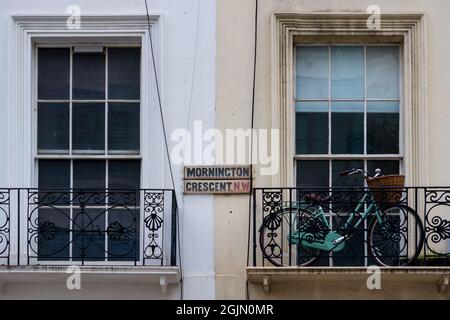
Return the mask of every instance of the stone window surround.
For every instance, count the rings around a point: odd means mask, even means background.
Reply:
[[[295,100],[294,90],[295,86],[294,71],[294,48],[297,43],[313,43],[317,41],[347,43],[400,43],[402,50],[402,72],[403,128],[403,149],[404,153],[403,166],[407,185],[427,185],[427,115],[426,111],[427,99],[426,44],[426,16],[421,13],[411,13],[385,14],[381,15],[381,30],[368,30],[367,25],[368,14],[351,13],[272,13],[271,49],[271,91],[271,127],[280,129],[280,169],[278,175],[272,176],[271,186],[295,186],[294,164],[293,160],[295,156],[295,111],[293,107]]]
[[[166,161],[162,142],[160,138],[161,127],[160,118],[152,115],[158,114],[158,100],[150,51],[149,32],[151,32],[157,72],[161,79],[164,80],[164,42],[162,38],[162,18],[160,14],[150,15],[150,30],[147,15],[81,16],[81,29],[68,29],[66,23],[68,17],[61,15],[14,15],[10,17],[9,48],[8,58],[10,79],[8,91],[8,104],[5,108],[8,125],[8,137],[6,138],[8,174],[6,187],[17,188],[30,188],[37,187],[36,152],[37,145],[36,96],[36,45],[58,46],[71,44],[82,45],[88,44],[99,45],[119,44],[123,45],[138,44],[141,48],[141,157],[141,185],[147,188],[160,188],[164,186]],[[20,237],[20,257],[26,257],[26,232],[21,232]],[[12,216],[11,225],[11,239],[17,239],[18,221]],[[26,210],[20,213],[22,221],[26,221]],[[15,252],[17,245],[14,241],[11,245],[11,252]],[[10,210],[14,213],[17,205],[13,204]],[[19,258],[15,255],[11,254],[12,262]],[[20,200],[26,203],[27,198]],[[165,92],[162,86],[161,93]]]

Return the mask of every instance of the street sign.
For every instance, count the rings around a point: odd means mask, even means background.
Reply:
[[[249,193],[251,188],[251,170],[250,166],[219,166],[186,166],[184,170],[184,192],[187,194],[242,194]]]

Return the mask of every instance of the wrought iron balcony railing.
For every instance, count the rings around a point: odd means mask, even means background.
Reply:
[[[253,259],[250,263],[254,266],[364,266],[377,265],[393,267],[407,265],[450,265],[450,187],[406,187],[397,189],[337,188],[302,189],[298,188],[254,188],[252,220],[252,243]]]
[[[0,188],[0,265],[59,265],[64,264],[95,265],[177,265],[177,206],[174,190],[135,189],[113,190],[109,189],[95,190],[49,190],[26,188]]]

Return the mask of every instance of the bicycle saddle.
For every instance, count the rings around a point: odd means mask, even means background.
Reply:
[[[307,201],[311,201],[312,203],[317,204],[325,203],[330,201],[331,197],[321,194],[314,193],[310,193],[306,195],[305,195],[304,199]]]

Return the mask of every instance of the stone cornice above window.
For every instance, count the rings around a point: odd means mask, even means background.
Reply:
[[[121,15],[99,16],[82,15],[81,18],[81,22],[82,28],[78,30],[75,29],[71,31],[81,31],[87,29],[111,28],[118,29],[128,29],[126,30],[134,29],[147,30],[147,15]],[[26,30],[34,30],[39,26],[43,27],[49,30],[61,30],[62,28],[66,29],[67,25],[66,23],[69,16],[55,15],[13,15],[12,18],[19,28]],[[153,24],[159,19],[160,15],[150,15],[150,22]]]

